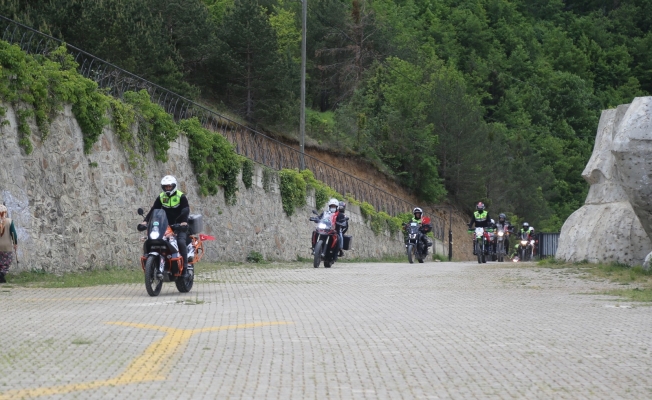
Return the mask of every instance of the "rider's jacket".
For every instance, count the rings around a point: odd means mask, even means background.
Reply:
[[[473,215],[469,224],[469,227],[473,227],[474,222],[476,227],[485,227],[483,228],[489,227],[491,219],[488,213],[485,209],[482,213],[475,211]]]
[[[420,230],[427,233],[428,232],[432,229],[432,225],[431,224],[423,223],[423,215],[421,219],[418,219],[413,216],[411,220],[411,222],[415,222],[419,224],[421,224]]]
[[[182,196],[185,194],[177,189],[172,196],[168,196],[165,192],[160,192],[159,198],[161,202],[163,208],[176,208],[180,206]]]
[[[529,229],[526,231],[521,228],[519,234],[522,236],[523,233],[527,233],[528,237],[528,239],[531,239],[532,237],[532,229]]]
[[[177,190],[173,196],[168,196],[163,192],[157,197],[154,204],[145,218],[148,222],[154,209],[162,209],[165,211],[169,224],[188,222],[188,218],[190,210],[189,207],[189,203],[185,194],[178,190]]]

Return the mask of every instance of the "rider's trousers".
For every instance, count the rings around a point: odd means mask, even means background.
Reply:
[[[184,264],[184,268],[188,265],[187,254],[187,232],[178,232],[176,235],[177,245],[178,243],[179,251],[180,254],[183,258]]]

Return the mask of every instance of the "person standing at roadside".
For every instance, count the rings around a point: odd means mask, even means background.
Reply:
[[[6,279],[5,277],[13,260],[13,253],[17,248],[17,234],[12,220],[7,217],[7,209],[5,205],[0,205],[0,283],[6,283]]]

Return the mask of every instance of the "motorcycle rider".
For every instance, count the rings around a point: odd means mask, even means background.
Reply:
[[[340,237],[341,243],[339,251],[339,257],[342,257],[344,254],[342,249],[343,247],[343,236],[348,230],[348,220],[344,219],[344,225],[340,227],[341,231],[340,232]],[[346,204],[343,200],[339,202],[338,213],[345,217],[345,212]]]
[[[502,225],[505,233],[504,240],[505,247],[504,247],[506,251],[509,251],[510,247],[509,246],[509,233],[513,234],[513,227],[506,219],[506,214],[500,212],[499,216],[498,225]]]
[[[423,210],[419,207],[415,207],[413,210],[413,217],[410,222],[414,222],[420,224],[419,230],[423,233],[421,240],[423,244],[424,255],[428,255],[428,247],[432,246],[432,244],[427,238],[426,234],[432,230],[432,225],[424,221],[425,219],[423,216]],[[407,237],[406,239],[406,246],[407,244]]]
[[[477,228],[489,228],[490,223],[491,219],[489,215],[488,211],[486,211],[485,206],[483,202],[478,202],[476,205],[476,210],[473,214],[471,220],[468,225],[469,230],[472,229],[473,225]],[[476,255],[475,244],[475,237],[473,243],[473,254]]]
[[[141,224],[146,226],[154,209],[164,209],[169,225],[178,224],[183,226],[187,226],[188,217],[190,212],[189,203],[185,194],[177,189],[178,185],[176,178],[171,175],[165,175],[161,181],[161,187],[163,191],[156,199],[152,207]],[[175,233],[180,255],[182,256],[184,264],[184,268],[183,272],[184,276],[194,273],[193,267],[188,265],[187,256],[187,232],[180,231]]]
[[[523,238],[523,234],[526,233],[527,235],[525,240],[529,241],[533,240],[534,228],[530,226],[528,222],[523,222],[522,227],[519,232],[519,239]],[[515,253],[519,251],[518,250],[519,244],[517,240],[517,244],[515,246]]]

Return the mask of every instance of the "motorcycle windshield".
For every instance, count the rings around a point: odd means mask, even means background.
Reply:
[[[419,224],[415,222],[411,222],[409,226],[408,225],[408,230],[410,234],[418,234]]]
[[[325,212],[322,218],[318,223],[317,225],[317,229],[321,230],[328,231],[332,230],[333,224],[333,219],[335,218],[335,214],[330,214],[332,213]]]
[[[163,209],[154,209],[150,219],[148,225],[147,235],[148,239],[155,240],[163,239],[163,237],[168,227],[168,222],[166,214]]]

